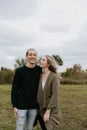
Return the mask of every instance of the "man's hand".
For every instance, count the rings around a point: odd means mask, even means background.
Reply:
[[[14,114],[15,118],[17,118],[18,112],[17,108],[15,106],[14,109]]]

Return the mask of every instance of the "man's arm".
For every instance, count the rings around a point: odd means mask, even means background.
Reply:
[[[16,70],[13,81],[12,85],[11,96],[11,100],[14,110],[14,114],[16,118],[17,116],[17,101],[18,91],[18,87],[20,83],[20,79],[19,72]]]

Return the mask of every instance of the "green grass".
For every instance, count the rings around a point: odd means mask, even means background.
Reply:
[[[15,120],[13,116],[13,110],[10,100],[10,96],[11,86],[9,85],[0,85],[0,130],[15,130]]]
[[[62,119],[58,128],[58,130],[87,130],[87,85],[61,85],[59,93],[59,100],[60,106],[62,113]],[[0,130],[15,130],[15,119],[13,115],[13,109],[10,100],[11,86],[9,85],[0,85]],[[38,125],[38,129],[36,128],[35,130],[40,130],[40,128]]]

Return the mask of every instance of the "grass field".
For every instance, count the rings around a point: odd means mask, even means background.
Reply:
[[[61,85],[59,93],[59,98],[60,106],[62,113],[62,119],[59,126],[57,130],[87,130],[87,85]],[[13,114],[13,109],[10,100],[10,96],[11,86],[9,85],[0,85],[0,130],[15,130],[15,120]],[[38,126],[39,127],[34,130],[40,130],[40,127]]]

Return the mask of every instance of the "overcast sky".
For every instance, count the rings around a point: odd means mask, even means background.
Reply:
[[[62,58],[64,62],[63,66],[59,67],[59,71],[71,67],[75,64],[81,64],[84,69],[87,69],[87,0],[0,0],[0,67],[2,66],[10,68],[13,68],[15,63],[15,59],[19,58],[23,58],[25,57],[25,53],[28,48],[36,48],[38,52],[38,56],[41,56],[45,54],[50,54],[50,55],[54,54],[58,54]]]

